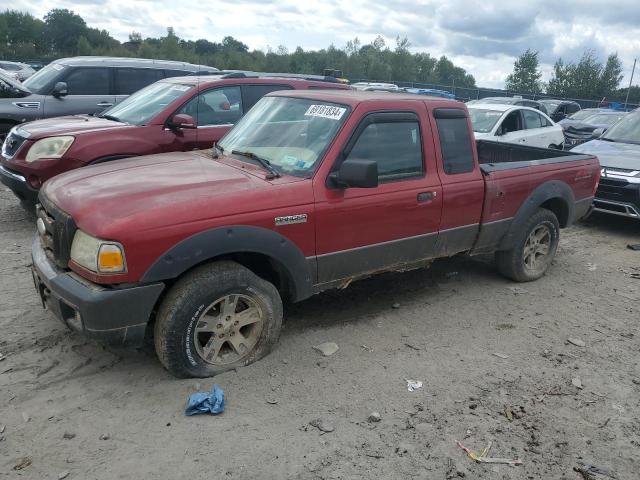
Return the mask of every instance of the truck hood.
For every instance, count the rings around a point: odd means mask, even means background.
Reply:
[[[234,214],[237,206],[236,196],[246,195],[246,190],[271,194],[270,181],[265,180],[265,172],[255,165],[240,163],[237,167],[232,165],[233,159],[219,161],[202,152],[175,152],[120,160],[74,170],[58,176],[46,182],[42,189],[47,198],[73,217],[78,227],[94,235],[109,238],[111,232],[117,232],[122,223],[131,224],[132,216],[139,231],[173,225],[179,222],[192,222],[213,217]],[[282,183],[299,179],[295,177],[282,177],[273,182]],[[158,216],[154,211],[165,212]]]
[[[636,170],[640,170],[640,145],[616,142],[605,141],[595,139],[573,148],[571,152],[590,154],[597,156],[602,167],[618,168]]]
[[[34,140],[57,135],[71,135],[75,136],[84,133],[94,132],[102,130],[118,128],[126,128],[131,126],[127,124],[87,115],[75,115],[71,116],[56,117],[29,122],[21,126],[21,129],[26,131],[30,134],[30,138]]]

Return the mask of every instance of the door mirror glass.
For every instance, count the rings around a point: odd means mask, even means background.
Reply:
[[[52,95],[57,98],[66,96],[68,94],[68,90],[67,83],[65,82],[57,82],[54,86],[53,88]]]
[[[331,174],[330,179],[333,185],[337,188],[374,188],[378,186],[378,167],[377,162],[371,160],[347,159],[341,165],[338,171]]]
[[[196,122],[192,116],[187,114],[177,114],[173,116],[170,122],[171,127],[178,129],[192,129],[197,128]]]

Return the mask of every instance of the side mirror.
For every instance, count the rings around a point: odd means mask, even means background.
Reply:
[[[175,114],[171,119],[169,123],[172,128],[179,129],[193,129],[197,128],[196,122],[193,117],[187,114]]]
[[[346,160],[341,164],[339,170],[330,174],[329,179],[332,185],[336,188],[374,188],[378,186],[378,169],[377,162],[369,160],[352,159]]]
[[[598,138],[604,134],[606,130],[607,129],[600,127],[602,128],[596,128],[592,133],[592,138],[594,139]]]
[[[65,82],[57,82],[54,86],[53,88],[52,95],[57,98],[63,97],[67,95],[68,94],[68,90],[67,83]]]

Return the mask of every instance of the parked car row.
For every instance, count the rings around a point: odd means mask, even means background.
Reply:
[[[277,90],[318,89],[322,88],[345,89],[349,87],[337,81],[327,81],[324,77],[292,78],[254,74],[215,72],[221,74],[201,77],[178,77],[164,79],[144,88],[97,116],[79,115],[40,120],[13,127],[4,143],[0,160],[0,180],[11,189],[17,197],[28,205],[36,203],[40,186],[48,179],[63,172],[88,165],[135,156],[174,151],[185,151],[210,148],[265,94]]]
[[[357,91],[326,82],[320,90],[315,84],[271,92],[259,100],[215,146],[206,150],[170,152],[111,161],[61,174],[46,182],[39,193],[37,235],[32,248],[34,282],[43,303],[71,329],[105,342],[137,346],[152,332],[158,359],[177,377],[205,377],[254,362],[268,353],[280,336],[284,300],[297,302],[330,288],[345,288],[353,281],[382,272],[422,267],[441,257],[495,253],[499,271],[514,281],[533,281],[544,275],[556,254],[560,230],[588,213],[601,171],[596,156],[474,139],[469,113],[463,102],[406,93]],[[210,104],[204,92],[184,78],[158,82],[109,111],[98,122],[115,122],[122,132],[141,127],[120,122],[129,114],[138,119],[142,99],[161,84],[163,95],[177,86],[184,96],[170,97],[166,110],[149,101],[150,110],[162,111],[146,124],[159,131],[177,126],[183,134],[192,134],[199,114],[239,118],[245,101],[242,87],[259,79],[239,79],[228,85],[225,78],[205,85],[207,92],[219,87]],[[55,148],[63,148],[66,140],[58,139]],[[91,141],[76,140],[91,150]],[[178,133],[166,132],[174,142]],[[30,124],[18,128],[29,132]]]
[[[75,57],[54,61],[28,78],[11,96],[0,98],[0,139],[4,139],[11,127],[24,122],[42,118],[73,114],[93,114],[98,113],[120,102],[132,93],[163,78],[188,75],[200,75],[220,72],[216,68],[179,62],[139,59],[103,57]]]

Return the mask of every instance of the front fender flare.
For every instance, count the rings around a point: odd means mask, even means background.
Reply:
[[[227,255],[242,253],[255,253],[264,255],[277,263],[287,276],[292,290],[292,300],[297,301],[309,297],[313,292],[312,286],[314,277],[307,261],[302,251],[291,241],[275,231],[260,227],[236,225],[210,229],[196,234],[181,241],[172,247],[153,263],[145,273],[141,281],[145,283],[149,283],[176,278],[193,267],[208,260]]]

